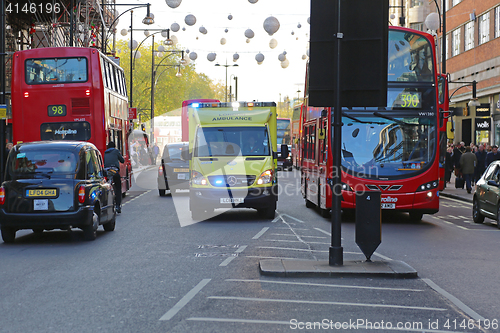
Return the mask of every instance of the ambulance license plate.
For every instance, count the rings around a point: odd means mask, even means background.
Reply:
[[[244,198],[220,198],[220,202],[221,204],[236,203],[242,203],[244,202]]]

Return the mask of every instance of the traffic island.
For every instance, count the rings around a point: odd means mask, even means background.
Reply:
[[[259,266],[261,274],[267,276],[295,277],[302,276],[317,276],[340,277],[350,276],[365,277],[382,277],[405,278],[418,278],[417,271],[407,264],[401,261],[392,260],[384,261],[344,261],[344,265],[331,266],[328,261],[282,259],[265,259],[260,261]]]

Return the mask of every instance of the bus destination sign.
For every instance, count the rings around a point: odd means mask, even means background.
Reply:
[[[421,108],[421,93],[419,92],[403,92],[399,94],[398,94],[397,98],[394,100],[393,107],[398,108]]]
[[[48,116],[51,117],[55,117],[66,116],[67,111],[66,106],[67,105],[49,105],[48,108]]]

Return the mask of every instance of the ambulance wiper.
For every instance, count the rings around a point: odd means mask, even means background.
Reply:
[[[372,114],[378,117],[393,121],[394,122],[400,125],[407,126],[418,126],[418,124],[414,124],[405,122],[395,118],[385,115],[382,114],[378,112],[375,112]]]

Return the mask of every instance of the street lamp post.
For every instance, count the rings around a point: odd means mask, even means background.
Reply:
[[[233,74],[230,77],[230,79],[233,78],[235,82],[235,87],[234,91],[235,101],[238,101],[238,77]]]
[[[226,63],[225,65],[221,65],[218,63],[214,66],[224,66],[225,68],[225,102],[227,102],[227,98],[228,94],[227,89],[227,68],[231,66],[235,67],[239,65],[237,64],[229,65],[227,64],[227,60],[226,58]]]

